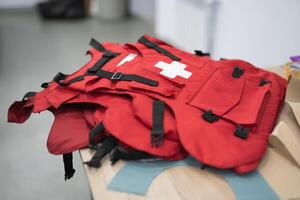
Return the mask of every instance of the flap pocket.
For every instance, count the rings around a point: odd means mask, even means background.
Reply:
[[[254,124],[258,117],[260,111],[264,104],[263,104],[266,94],[269,91],[270,83],[260,87],[258,83],[242,78],[244,77],[236,78],[232,77],[230,71],[226,71],[223,69],[219,69],[213,74],[202,88],[198,92],[189,103],[191,105],[201,109],[201,110],[206,111],[211,110],[213,114],[214,114],[220,117],[225,118],[238,124]]]

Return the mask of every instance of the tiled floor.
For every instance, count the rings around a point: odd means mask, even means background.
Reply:
[[[38,18],[34,11],[18,12],[6,12],[0,11],[0,93],[1,97],[0,112],[0,200],[19,199],[25,200],[46,199],[56,200],[63,199],[90,199],[88,184],[78,153],[75,153],[75,161],[76,173],[74,178],[66,182],[63,177],[64,173],[61,156],[52,156],[47,152],[46,143],[47,137],[53,118],[49,112],[33,115],[25,124],[7,124],[6,119],[7,109],[12,102],[21,98],[28,91],[39,91],[41,82],[48,81],[59,71],[69,73],[83,65],[89,59],[85,55],[89,40],[92,36],[101,41],[134,41],[144,33],[153,34],[153,26],[138,19],[129,19],[110,23],[94,18],[77,21],[44,21]]]

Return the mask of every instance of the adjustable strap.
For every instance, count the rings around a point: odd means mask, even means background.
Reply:
[[[194,50],[195,54],[196,55],[201,57],[204,56],[210,56],[210,53],[206,53],[201,51],[202,50]]]
[[[86,164],[91,167],[98,168],[102,165],[101,164],[100,161],[109,153],[117,146],[118,142],[116,139],[111,136],[109,136],[101,143],[103,144],[99,147],[98,148],[95,154],[90,161],[84,162],[84,164]]]
[[[153,102],[152,113],[152,122],[151,141],[151,145],[154,147],[158,147],[162,144],[164,136],[164,127],[163,123],[164,115],[165,103],[162,101],[158,100],[154,100]]]
[[[94,141],[96,136],[104,132],[104,126],[102,121],[101,123],[100,123],[94,128],[90,131],[89,136],[89,148],[93,149],[97,149],[97,147]]]
[[[102,44],[93,38],[91,38],[89,45],[101,52],[105,52],[106,50]]]
[[[110,79],[114,81],[120,81],[118,80],[125,81],[134,81],[145,84],[150,86],[157,87],[158,85],[158,81],[153,80],[145,77],[133,74],[124,74],[121,72],[116,72],[114,73],[112,72],[99,69],[96,73],[95,75],[100,76],[98,77]],[[94,75],[92,74],[87,74],[90,75]]]
[[[120,146],[117,146],[117,147],[114,151],[111,156],[111,164],[114,165],[117,161],[122,160],[128,161],[133,160],[137,160],[153,158],[153,156],[144,152],[139,151],[129,152],[125,149]]]
[[[89,68],[88,71],[90,73],[94,73],[99,69],[103,67],[108,61],[117,56],[121,54],[120,53],[112,52],[106,51],[108,52],[105,52],[102,56],[102,58],[95,63],[93,67]]]
[[[150,48],[151,48],[160,53],[172,59],[173,60],[178,61],[182,60],[180,58],[174,55],[165,49],[161,47],[156,43],[153,42],[149,40],[143,36],[137,41],[139,42]]]
[[[35,92],[32,91],[28,92],[23,96],[22,101],[24,101],[28,99],[30,97],[32,97],[36,95],[36,92]]]
[[[63,159],[65,174],[65,180],[67,180],[73,177],[74,173],[75,173],[75,169],[73,167],[73,158],[72,151],[71,153],[63,154]]]

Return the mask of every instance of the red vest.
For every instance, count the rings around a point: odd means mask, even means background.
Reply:
[[[163,158],[179,159],[185,156],[185,152],[181,146],[193,157],[210,166],[226,169],[233,169],[238,173],[244,173],[254,170],[257,166],[267,147],[268,141],[268,136],[271,132],[285,97],[287,81],[272,73],[258,68],[246,62],[239,60],[230,60],[214,61],[207,57],[201,57],[185,52],[159,40],[146,35],[137,43],[133,44],[119,45],[108,43],[104,44],[110,55],[93,47],[89,52],[93,58],[85,66],[61,81],[61,86],[54,81],[44,90],[38,93],[27,101],[17,102],[10,108],[9,117],[10,121],[22,122],[28,118],[31,111],[38,112],[51,108],[55,110],[56,119],[48,139],[48,148],[51,153],[63,153],[81,148],[87,145],[88,136],[87,132],[99,122],[103,122],[107,132],[129,147]],[[163,121],[164,128],[163,143],[157,147],[152,147],[150,134],[153,123],[153,112],[152,107],[154,99],[162,101],[166,104]],[[65,129],[68,122],[71,130],[76,129],[74,135],[66,135],[62,140],[60,128]],[[63,118],[74,119],[64,123]],[[76,122],[76,127],[70,126]],[[108,61],[104,58],[111,56]]]

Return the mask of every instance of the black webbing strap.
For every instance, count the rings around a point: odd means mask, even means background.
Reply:
[[[97,147],[95,143],[95,141],[94,141],[96,136],[103,133],[104,131],[104,126],[102,121],[101,123],[100,123],[94,128],[90,131],[89,136],[89,148],[93,149],[97,149]]]
[[[68,154],[63,154],[64,172],[65,170],[65,180],[67,180],[73,177],[74,173],[75,173],[75,169],[73,167],[73,157],[72,153],[66,153]]]
[[[145,77],[133,74],[124,74],[121,72],[112,72],[99,69],[95,74],[86,74],[89,75],[96,75],[102,78],[111,79],[109,80],[117,81],[121,80],[122,81],[134,81],[145,84],[150,86],[157,87],[158,85],[158,81],[153,80]]]
[[[102,44],[93,38],[92,37],[89,44],[91,44],[89,45],[101,52],[105,52],[106,50]]]
[[[95,63],[93,67],[89,68],[88,71],[90,73],[94,73],[99,69],[103,67],[108,61],[117,56],[121,54],[120,53],[112,52],[106,51],[108,52],[106,52],[102,55],[101,59],[100,59]]]
[[[269,83],[271,83],[271,81],[265,79],[261,79],[260,84],[259,82],[259,87],[261,87]]]
[[[153,158],[153,156],[144,152],[139,151],[129,152],[125,149],[119,146],[116,147],[111,156],[111,164],[114,165],[117,161],[122,160],[128,161],[133,160],[137,160]]]
[[[100,68],[107,62],[112,58],[120,54],[118,53],[113,53],[106,50],[103,45],[93,38],[92,38],[89,44],[94,48],[101,52],[105,52],[100,60],[90,69],[89,68],[89,72],[96,72],[96,70]],[[80,81],[84,79],[84,75],[76,77],[70,80],[66,83],[62,83],[61,81],[66,79],[69,75],[68,74],[64,74],[60,72],[58,73],[57,73],[53,79],[56,82],[60,85],[63,86],[67,86],[72,83]],[[43,88],[47,88],[49,86],[50,82],[45,82],[41,84],[42,89]]]
[[[182,60],[180,58],[174,55],[165,49],[161,47],[156,43],[149,40],[143,36],[137,41],[139,42],[150,48],[151,48],[164,55],[172,59],[173,60],[178,61]]]
[[[53,81],[54,81],[59,84],[59,85],[64,86],[61,82],[61,81],[66,79],[69,75],[68,74],[64,74],[60,72],[59,72],[54,76]],[[50,82],[45,82],[41,84],[42,89],[43,88],[47,88],[49,86]]]
[[[36,95],[36,92],[31,91],[29,92],[28,92],[23,96],[22,101],[26,100],[30,97],[32,97]]]
[[[81,75],[79,76],[78,76],[66,82],[60,82],[59,85],[64,87],[76,82],[78,82],[84,80],[84,76],[86,75]]]
[[[158,100],[154,100],[153,102],[152,113],[152,124],[151,139],[151,143],[153,147],[158,147],[162,144],[164,136],[164,124],[163,126],[165,103],[162,101]]]
[[[98,147],[96,152],[95,154],[90,161],[84,162],[84,164],[86,164],[91,167],[99,168],[101,165],[101,160],[117,146],[118,142],[116,139],[111,136],[108,136],[108,137],[104,139],[100,147]]]

